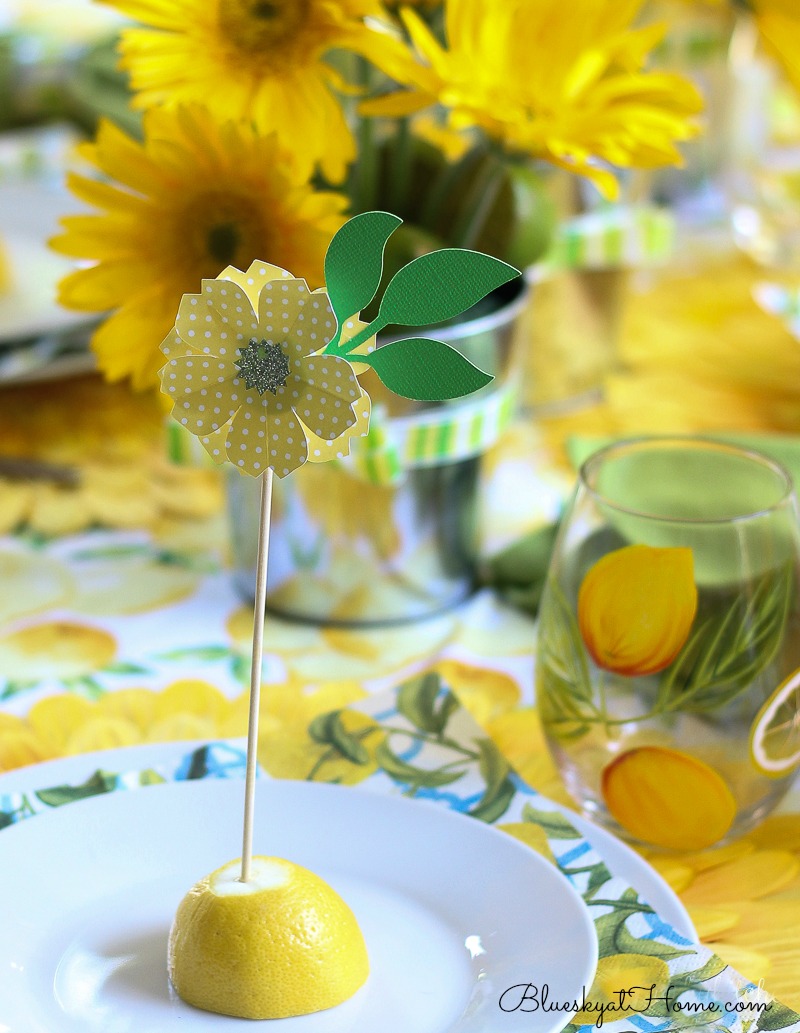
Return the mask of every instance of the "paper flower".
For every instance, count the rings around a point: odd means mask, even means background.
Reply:
[[[688,548],[655,548],[644,545],[633,545],[608,553],[591,568],[581,583],[578,598],[578,623],[585,645],[598,666],[616,673],[633,676],[653,674],[666,668],[676,657],[688,637],[697,609],[697,590],[694,582],[692,550]]]
[[[480,253],[447,248],[415,260],[396,273],[386,287],[376,318],[367,326],[358,315],[373,299],[382,278],[384,245],[402,221],[389,213],[369,212],[351,219],[333,236],[324,263],[328,286],[311,292],[305,282],[277,266],[255,261],[246,272],[228,266],[215,280],[202,280],[202,293],[183,295],[174,327],[160,348],[168,360],[160,372],[163,392],[173,401],[172,416],[199,440],[216,462],[231,461],[240,471],[257,477],[271,469],[283,478],[308,460],[320,462],[348,454],[350,437],[367,433],[371,406],[349,359],[372,368],[390,390],[416,400],[448,399],[468,394],[488,385],[493,379],[444,342],[424,338],[392,341],[377,349],[376,334],[388,324],[414,325],[439,322],[460,314],[495,288],[520,275],[512,266]]]
[[[224,277],[203,281],[202,292],[182,297],[174,330],[161,345],[168,362],[161,371],[162,389],[173,401],[172,416],[199,438],[212,458],[220,462],[226,458],[243,472],[257,477],[270,467],[282,478],[308,461],[308,433],[329,442],[356,426],[354,407],[362,395],[351,364],[339,356],[317,354],[333,339],[338,326],[325,290],[310,291],[305,281],[276,266],[255,262],[245,278],[258,286],[256,307],[242,286]]]
[[[50,242],[55,251],[95,263],[66,276],[59,285],[59,302],[70,308],[110,314],[94,333],[91,342],[100,369],[110,381],[130,376],[136,389],[153,386],[162,358],[158,347],[174,321],[178,301],[185,292],[196,290],[202,278],[215,277],[229,262],[244,268],[260,256],[279,261],[316,285],[322,282],[324,253],[331,236],[341,224],[345,199],[336,193],[314,191],[304,180],[292,179],[287,173],[289,166],[274,137],[258,137],[248,125],[219,125],[200,107],[150,112],[143,117],[144,142],[138,143],[109,122],[101,122],[95,143],[82,145],[80,154],[110,182],[71,173],[67,182],[74,195],[101,211],[62,219],[65,232]]]
[[[609,198],[619,191],[613,175],[600,162],[623,167],[647,167],[682,163],[675,142],[692,138],[700,129],[692,117],[703,107],[700,95],[688,80],[676,75],[642,71],[646,56],[663,34],[662,27],[629,28],[642,2],[621,4],[614,0],[577,0],[566,6],[559,0],[512,3],[507,0],[463,0],[446,6],[446,50],[416,12],[407,8],[401,13],[421,59],[407,81],[413,89],[363,104],[366,114],[407,115],[438,103],[448,109],[453,128],[479,127],[511,151],[530,154],[590,178]]]
[[[217,117],[248,122],[260,133],[274,132],[303,176],[308,176],[318,161],[330,182],[341,182],[348,164],[356,157],[355,143],[343,110],[332,89],[342,85],[340,76],[323,58],[334,49],[360,53],[392,77],[412,60],[405,45],[375,21],[383,12],[377,0],[275,0],[269,3],[253,3],[235,0],[105,0],[109,5],[147,24],[147,28],[126,28],[121,37],[122,67],[130,73],[136,108],[192,102],[205,103]]]

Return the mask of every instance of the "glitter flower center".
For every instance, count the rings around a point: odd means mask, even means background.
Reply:
[[[290,370],[288,359],[278,344],[252,338],[246,347],[240,349],[240,359],[235,362],[248,389],[256,389],[262,396],[267,390],[276,395],[278,388],[285,386]]]
[[[302,31],[308,15],[308,0],[221,0],[219,10],[219,24],[225,36],[238,48],[263,55],[265,51],[275,50],[295,40]]]

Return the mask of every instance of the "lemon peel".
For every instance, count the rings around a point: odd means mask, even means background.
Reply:
[[[240,882],[240,861],[232,861],[199,881],[185,896],[179,906],[170,932],[168,959],[169,977],[176,992],[186,1003],[210,1012],[249,1019],[273,1019],[307,1014],[331,1008],[346,1001],[364,984],[370,968],[364,940],[352,910],[323,879],[306,869],[282,858],[258,856],[252,858],[251,877],[247,883]]]

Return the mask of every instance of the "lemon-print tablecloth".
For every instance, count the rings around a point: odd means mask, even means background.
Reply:
[[[0,768],[8,770],[54,757],[137,743],[238,736],[245,732],[251,613],[236,595],[213,542],[222,540],[210,522],[167,520],[148,533],[101,530],[49,539],[30,528],[0,541]],[[455,791],[446,783],[458,766],[438,771],[431,786],[418,771],[429,764],[408,746],[376,733],[371,702],[401,684],[427,685],[409,712],[428,722],[467,720],[449,701],[429,705],[432,679],[440,677],[483,729],[486,746],[473,749],[472,768],[496,788],[484,802],[484,818],[505,824],[528,818],[540,806],[505,767],[506,762],[550,800],[569,803],[544,747],[533,703],[534,623],[484,591],[459,610],[412,625],[369,632],[267,621],[267,655],[259,753],[264,770],[274,776],[347,782],[392,778],[450,802]],[[757,832],[719,853],[651,858],[651,862],[681,895],[703,940],[727,963],[792,1007],[800,1006],[800,954],[795,933],[800,915],[800,807],[796,798],[786,814],[768,820]],[[512,448],[493,471],[495,478],[512,477],[520,459]],[[625,925],[634,937],[648,936],[646,911]],[[606,960],[599,975],[618,981],[616,965],[632,961]],[[686,967],[679,957],[659,957],[673,976]],[[552,843],[550,847],[559,858],[572,842]],[[624,934],[619,954],[637,954]],[[466,795],[478,807],[487,787]],[[644,972],[664,968],[648,960]],[[465,761],[458,753],[445,762]]]

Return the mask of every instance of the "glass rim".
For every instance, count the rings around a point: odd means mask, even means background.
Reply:
[[[794,481],[788,470],[778,461],[756,449],[730,441],[694,434],[684,435],[671,434],[667,435],[639,435],[610,442],[587,457],[579,467],[578,482],[596,501],[616,511],[633,517],[665,523],[701,525],[728,524],[764,517],[779,510],[795,499]],[[779,498],[771,504],[748,512],[722,517],[706,517],[668,516],[627,506],[615,501],[593,486],[589,478],[594,468],[616,452],[632,451],[649,447],[656,449],[671,445],[680,447],[697,446],[697,451],[704,449],[738,456],[772,472],[784,486]]]

